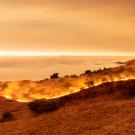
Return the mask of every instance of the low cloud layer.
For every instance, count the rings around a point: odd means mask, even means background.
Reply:
[[[46,78],[47,78],[52,74],[57,72],[60,73],[60,76],[75,74],[80,74],[84,72],[84,71],[88,69],[92,70],[106,67],[110,67],[117,66],[116,62],[129,60],[135,58],[135,57],[68,57],[62,56],[60,57],[0,57],[0,79],[1,81],[14,80],[29,80],[27,79],[34,80],[40,80]]]

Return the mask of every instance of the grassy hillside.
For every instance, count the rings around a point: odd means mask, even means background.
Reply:
[[[81,90],[81,89],[91,87],[96,86],[103,83],[116,81],[132,79],[135,79],[135,60],[130,61],[124,63],[126,64],[122,64],[122,65],[117,67],[104,69],[100,69],[96,71],[90,71],[88,70],[79,76],[74,75],[70,76],[66,76],[54,79],[46,79],[38,81],[22,80],[23,81],[9,82],[1,82],[0,85],[0,95],[9,98],[14,99],[18,101],[25,102],[29,102],[33,100],[40,99],[48,99],[62,96],[67,95],[74,92]]]
[[[77,93],[71,94],[71,95],[56,99],[56,103],[61,106],[59,108],[50,112],[38,113],[38,114],[33,111],[29,109],[28,105],[29,103],[21,103],[1,98],[0,99],[0,116],[6,111],[11,112],[14,117],[14,120],[4,121],[6,122],[0,122],[0,135],[47,135],[130,135],[135,134],[135,128],[134,130],[135,122],[135,105],[134,107],[135,101],[135,80],[130,80],[128,81],[124,81],[109,83],[102,84],[102,85],[87,89],[88,90],[83,90]],[[41,107],[45,107],[43,103]]]

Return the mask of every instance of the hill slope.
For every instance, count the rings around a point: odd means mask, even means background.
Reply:
[[[0,114],[4,109],[11,111],[15,117],[15,121],[6,122],[0,123],[0,135],[58,135],[134,135],[135,133],[135,97],[134,99],[135,93],[135,79],[130,81],[126,81],[111,83],[104,84],[97,87],[91,88],[87,90],[83,90],[77,93],[64,97],[62,97],[65,103],[64,106],[53,112],[37,115],[32,112],[28,109],[27,104],[20,103],[2,98],[0,100]],[[92,90],[96,91],[95,93],[91,93]]]
[[[95,71],[91,72],[87,72],[79,76],[74,75],[70,76],[67,76],[56,79],[47,79],[39,81],[34,81],[26,80],[11,82],[1,82],[0,85],[0,95],[7,98],[13,99],[17,101],[25,102],[29,102],[36,99],[48,99],[62,96],[67,95],[82,89],[83,88],[87,88],[92,86],[96,86],[103,83],[107,82],[118,81],[122,80],[135,79],[135,60],[131,60],[131,61],[126,62],[120,66],[112,68],[105,69],[101,70],[102,69]]]

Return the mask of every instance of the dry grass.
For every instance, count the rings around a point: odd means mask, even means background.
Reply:
[[[128,81],[123,81],[107,83],[100,85],[96,87],[90,88],[86,90],[86,89],[76,93],[69,95],[61,97],[56,99],[48,100],[34,100],[34,101],[29,103],[28,105],[29,109],[38,114],[40,114],[46,112],[52,112],[62,107],[67,103],[74,101],[85,99],[90,99],[105,95],[110,96],[114,98],[122,99],[125,98],[131,98],[135,96],[135,80],[130,80]]]
[[[26,106],[26,104],[22,104],[4,99],[0,99],[1,104],[0,105],[0,111],[5,108],[9,108],[10,112],[13,113],[16,119],[13,121],[8,121],[0,123],[0,135],[20,135],[18,134],[25,135],[118,135],[135,135],[135,128],[134,130],[135,123],[135,105],[134,107],[135,101],[134,95],[135,80],[131,80],[127,81],[114,83],[106,83],[97,87],[91,88],[87,90],[83,90],[80,92],[67,96],[57,99],[53,100],[53,102],[49,101],[35,101],[30,104],[34,107],[33,111],[29,110]],[[38,111],[40,115],[35,115]],[[126,95],[125,93],[126,90]],[[44,113],[41,112],[46,112]]]

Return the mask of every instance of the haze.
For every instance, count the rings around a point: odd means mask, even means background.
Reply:
[[[72,56],[59,56],[55,57],[0,57],[0,81],[5,81],[24,80],[42,80],[46,78],[48,78],[54,73],[58,73],[61,75],[60,76],[76,74],[78,75],[84,73],[84,71],[89,70],[87,69],[93,70],[100,69],[98,68],[110,67],[119,66],[119,65],[115,63],[120,61],[122,62],[133,59],[134,57],[89,57],[82,57],[76,56],[78,57]]]
[[[135,5],[135,1],[133,0],[83,0],[47,0],[0,0],[0,51],[28,51],[45,52],[70,53],[74,52],[81,53],[87,53],[106,54],[106,53],[127,55],[135,55]]]

